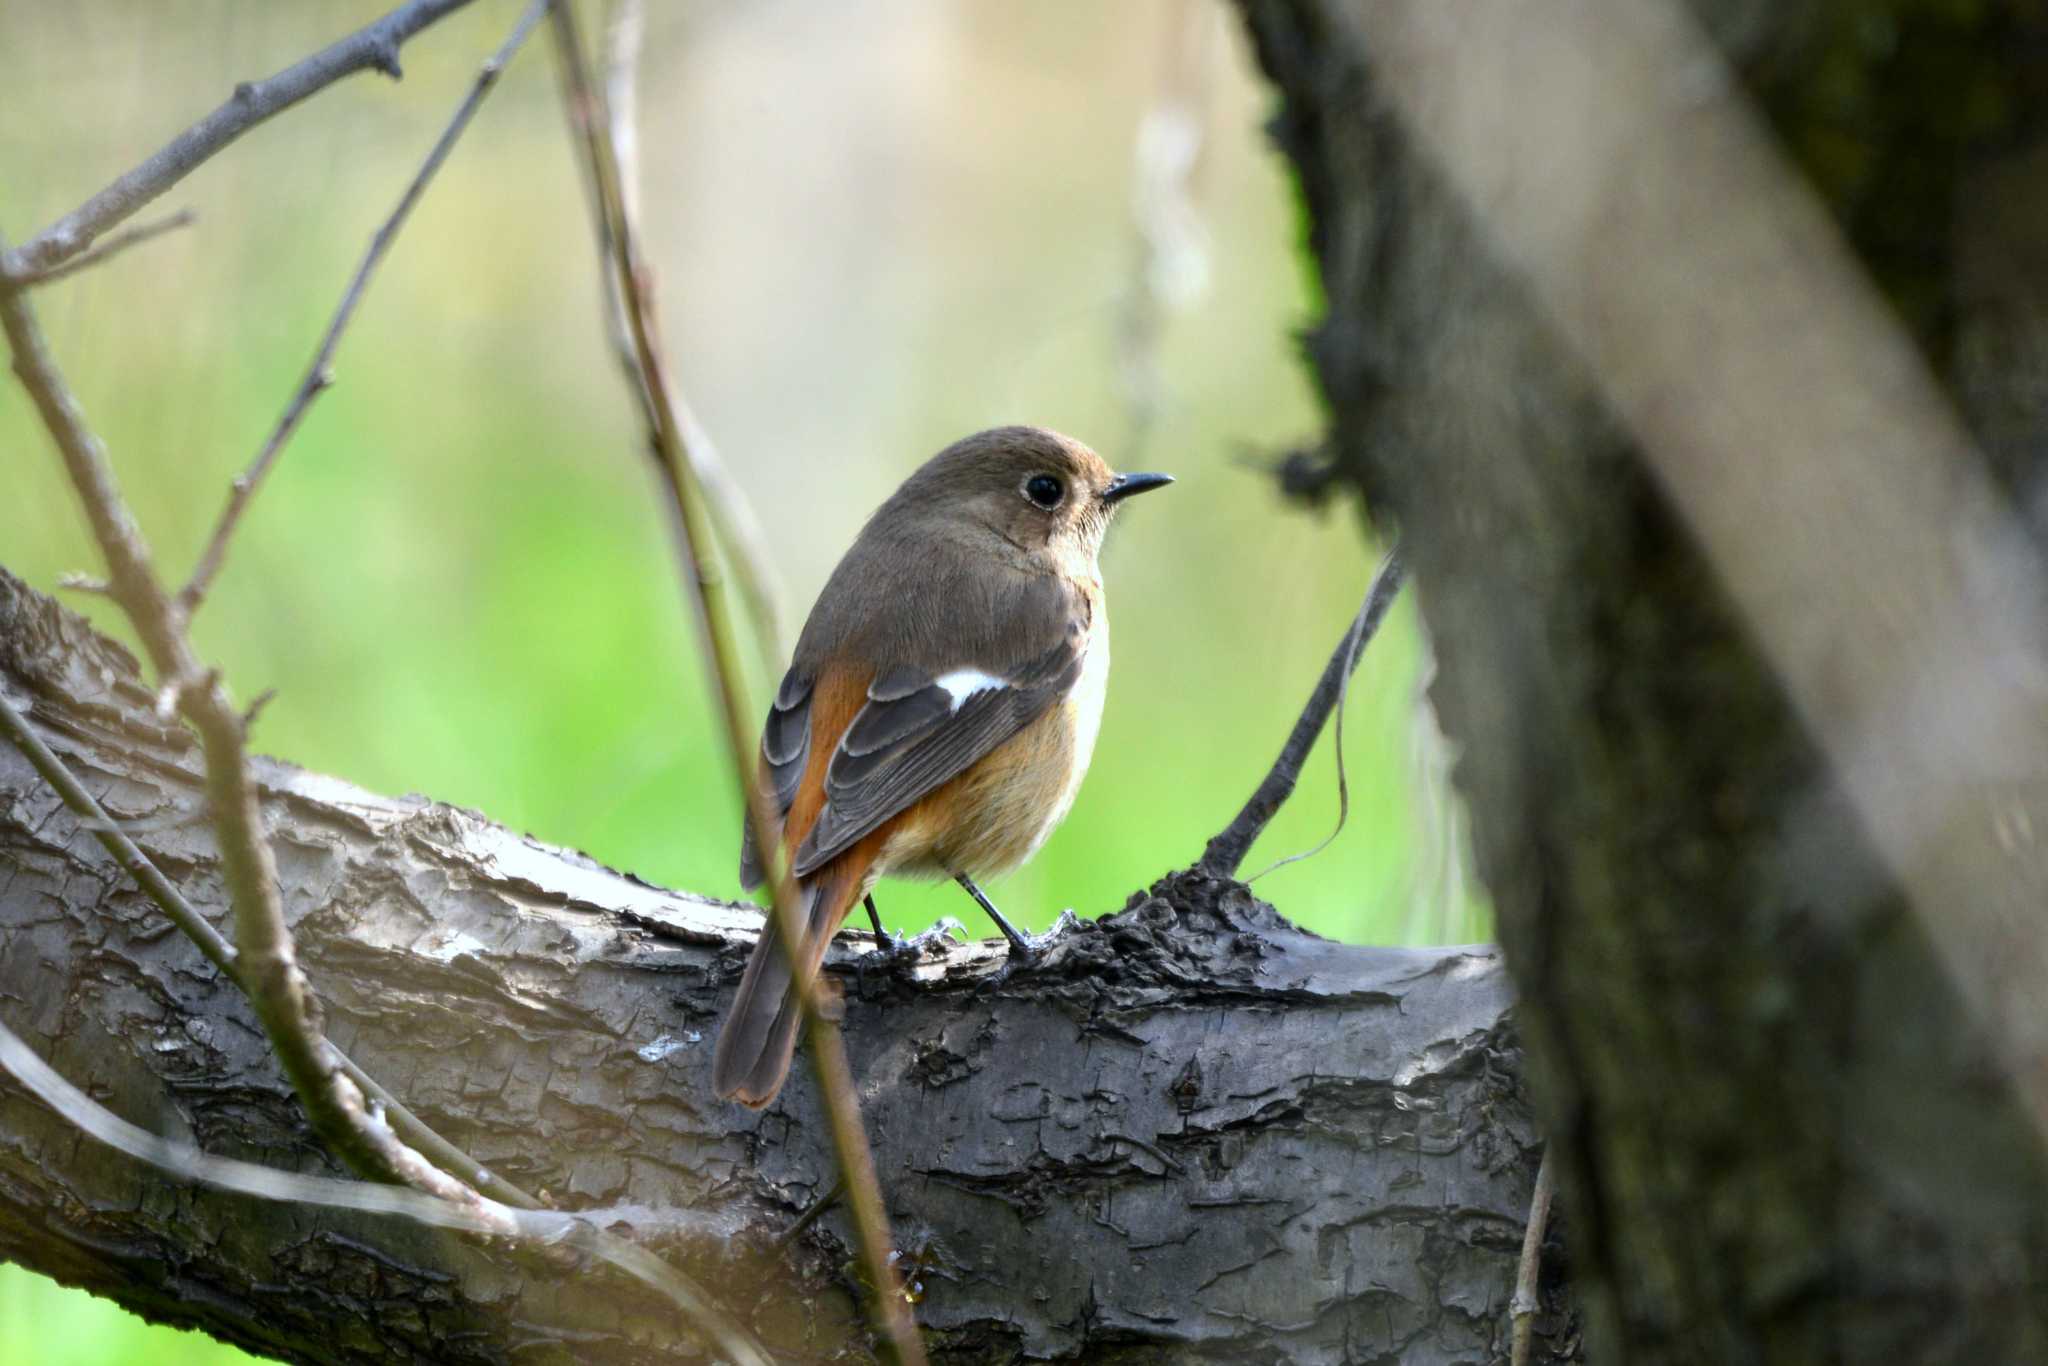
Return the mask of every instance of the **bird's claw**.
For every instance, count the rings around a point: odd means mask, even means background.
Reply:
[[[917,961],[929,949],[950,944],[955,935],[965,939],[965,927],[960,921],[951,917],[943,917],[925,930],[915,935],[905,936],[885,932],[879,943],[877,951],[889,963]]]

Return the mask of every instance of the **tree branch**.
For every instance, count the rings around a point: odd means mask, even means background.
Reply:
[[[1299,933],[1235,884],[1184,873],[1054,941],[1042,966],[999,983],[1000,948],[960,944],[904,973],[862,969],[874,944],[845,934],[828,968],[846,986],[846,1039],[868,1091],[868,1119],[894,1222],[926,1288],[916,1311],[930,1343],[950,1359],[1092,1360],[1147,1351],[1176,1358],[1399,1359],[1414,1366],[1504,1357],[1507,1305],[1537,1160],[1503,973],[1493,950],[1371,950]],[[489,1166],[574,1212],[596,1211],[684,1268],[789,1362],[863,1356],[847,1211],[831,1207],[782,1254],[773,1246],[837,1171],[818,1088],[802,1073],[759,1115],[708,1102],[709,1032],[762,925],[752,908],[666,892],[419,797],[390,800],[259,757],[251,765],[278,856],[285,913],[340,1041]],[[143,1177],[8,1088],[0,1098],[0,1253],[146,1312],[294,1360],[497,1360],[511,1341],[593,1362],[695,1360],[646,1292],[603,1269],[531,1268],[532,1253],[425,1234],[378,1216],[270,1205]],[[127,1123],[270,1166],[330,1171],[234,985],[176,935],[16,750],[0,751],[0,1022]],[[206,780],[189,738],[157,723],[132,662],[73,615],[0,573],[0,682],[40,737],[119,820],[190,807]],[[135,836],[210,922],[227,914],[221,849],[209,828],[179,825]]]
[[[217,969],[241,985],[234,946],[200,915],[177,888],[138,847],[131,836],[174,827],[114,821],[4,696],[0,693],[0,729],[100,844]],[[445,1171],[457,1175],[494,1200],[520,1208],[537,1209],[541,1204],[526,1192],[484,1168],[418,1119],[411,1111],[323,1037],[321,1045],[332,1052],[344,1072],[362,1090],[404,1144],[422,1151]],[[179,811],[176,825],[192,824],[189,812]]]
[[[373,235],[327,327],[313,359],[254,461],[233,482],[228,500],[191,575],[175,601],[187,619],[197,610],[218,572],[240,517],[315,399],[333,384],[331,365],[341,337],[353,317],[372,276],[412,210],[508,64],[547,10],[549,0],[533,0],[497,51],[484,62],[467,93],[393,209]]]
[[[589,79],[562,62],[563,100],[587,155],[578,162],[588,199],[601,266],[600,289],[612,350],[651,434],[662,422],[646,383],[620,283],[627,276],[651,298],[654,293],[652,264],[640,259],[624,272],[617,263],[613,211],[587,149],[600,134],[595,122],[603,117],[617,171],[617,215],[626,237],[637,243],[640,195],[637,127],[637,69],[644,33],[642,0],[620,0],[608,26],[603,108],[596,107],[596,92]],[[779,584],[766,530],[673,376],[664,372],[667,405],[680,430],[680,442],[712,517],[718,541],[729,552],[731,567],[752,619],[752,634],[766,679],[777,679],[786,659]],[[648,327],[658,329],[657,312],[647,309]]]
[[[38,287],[76,274],[120,254],[130,248],[189,225],[196,220],[191,209],[182,209],[163,218],[125,230],[101,241],[94,247],[54,266],[16,276],[7,275],[0,271],[0,288],[27,288]],[[6,261],[0,258],[0,268],[4,268]]]
[[[401,45],[426,27],[467,4],[470,0],[412,0],[371,24],[267,79],[239,84],[226,102],[80,206],[11,252],[0,248],[0,275],[21,278],[43,273],[89,248],[100,234],[133,215],[245,132],[344,77],[369,68],[399,79]]]

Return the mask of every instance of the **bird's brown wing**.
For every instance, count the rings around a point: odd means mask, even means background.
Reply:
[[[1087,633],[1078,627],[1020,669],[999,676],[969,667],[937,674],[914,668],[894,669],[871,684],[867,703],[846,731],[832,757],[825,776],[825,805],[795,854],[794,873],[803,878],[1018,733],[1067,694],[1081,676]]]
[[[792,875],[802,879],[1007,740],[1064,697],[1078,680],[1089,639],[1092,607],[1086,596],[1052,574],[1016,578],[959,572],[956,566],[930,558],[903,564],[895,591],[866,597],[853,621],[824,608],[813,616],[763,728],[761,776],[782,819],[797,821]],[[851,682],[852,714],[832,706],[832,719],[816,716],[818,695]],[[751,890],[765,873],[749,833],[742,841],[741,880]],[[832,747],[815,767],[812,751],[822,745]],[[804,783],[821,781],[822,790],[805,795]]]

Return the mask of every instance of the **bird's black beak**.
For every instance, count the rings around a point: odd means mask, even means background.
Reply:
[[[1162,473],[1150,472],[1119,474],[1113,479],[1102,495],[1103,501],[1113,505],[1131,496],[1174,483],[1173,476]]]

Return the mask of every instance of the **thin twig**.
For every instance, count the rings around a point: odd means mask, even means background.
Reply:
[[[800,912],[764,791],[755,780],[754,751],[734,624],[715,554],[709,515],[656,343],[651,292],[625,205],[616,152],[608,135],[600,95],[591,87],[572,3],[561,3],[553,11],[572,127],[580,136],[605,223],[608,258],[633,340],[635,367],[653,419],[649,437],[660,455],[678,538],[679,565],[714,680],[721,725],[757,848],[763,851],[773,903],[767,932],[778,933],[793,962],[800,961]],[[874,1316],[900,1362],[922,1366],[925,1356],[893,1268],[887,1219],[848,1064],[836,1025],[819,1008],[815,979],[798,974],[797,986],[806,1024],[807,1050],[818,1080],[867,1278],[872,1286]]]
[[[77,208],[11,252],[0,249],[0,274],[16,278],[38,275],[86,251],[102,233],[133,215],[245,132],[350,74],[372,68],[395,79],[400,76],[399,54],[402,43],[471,0],[415,0],[265,80],[238,84],[228,100]]]
[[[467,93],[392,210],[374,234],[330,320],[317,351],[268,438],[248,468],[232,482],[230,494],[193,573],[176,598],[180,609],[189,617],[198,608],[220,568],[231,537],[245,509],[314,401],[333,384],[331,367],[341,336],[351,321],[373,275],[413,209],[507,65],[544,14],[549,0],[533,0],[498,50],[484,62]]]
[[[126,1122],[99,1105],[54,1070],[18,1036],[0,1024],[0,1066],[69,1123],[99,1141],[174,1177],[268,1200],[401,1216],[421,1223],[489,1237],[514,1238],[548,1246],[571,1246],[615,1265],[666,1296],[734,1360],[768,1366],[770,1355],[748,1331],[730,1319],[697,1284],[651,1253],[602,1229],[614,1214],[603,1209],[573,1213],[510,1207],[460,1187],[462,1198],[447,1198],[397,1186],[307,1176],[213,1155]]]
[[[92,248],[55,266],[21,275],[0,277],[0,287],[17,288],[38,287],[83,271],[121,253],[127,249],[189,225],[195,221],[196,215],[189,207],[160,219],[125,230],[105,239]]]
[[[1348,821],[1349,809],[1348,780],[1345,750],[1345,726],[1348,707],[1348,693],[1366,639],[1354,623],[1349,654],[1346,658],[1334,708],[1333,756],[1335,764],[1339,807],[1337,819],[1332,831],[1309,848],[1277,859],[1258,872],[1242,879],[1247,886],[1281,868],[1312,858],[1329,846],[1340,836]]]
[[[1209,875],[1233,877],[1256,839],[1291,794],[1303,766],[1364,647],[1376,631],[1404,580],[1405,568],[1397,551],[1387,554],[1358,613],[1338,645],[1271,770],[1228,827],[1208,842],[1199,865]]]
[[[1535,1316],[1539,1308],[1538,1287],[1542,1252],[1554,1193],[1554,1178],[1551,1152],[1547,1145],[1540,1161],[1519,1261],[1516,1287],[1510,1303],[1511,1325],[1511,1347],[1510,1366],[1529,1366]]]
[[[681,443],[711,512],[716,535],[732,556],[732,571],[746,600],[754,629],[752,634],[766,679],[775,680],[785,660],[779,584],[766,530],[671,374],[667,400],[680,428]],[[602,116],[609,131],[618,172],[619,213],[629,239],[638,242],[640,192],[637,130],[634,115],[638,97],[637,67],[645,28],[641,0],[619,0],[608,27],[604,108],[578,94],[578,77],[562,65],[563,98],[585,143],[596,137],[595,126],[584,123]],[[601,263],[601,295],[614,356],[651,432],[660,423],[623,302],[620,279],[630,274],[639,288],[652,295],[651,268],[642,260],[623,273],[614,260],[613,234],[604,190],[587,157],[579,161]],[[649,328],[658,329],[658,317],[648,317]],[[659,353],[659,330],[654,331],[655,351]]]

